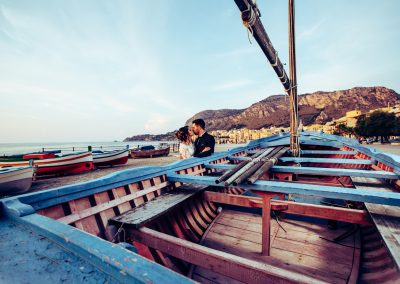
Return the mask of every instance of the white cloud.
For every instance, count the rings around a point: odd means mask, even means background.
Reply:
[[[169,120],[166,116],[158,114],[152,114],[150,119],[146,121],[144,128],[147,132],[152,133],[159,133],[164,131],[166,129],[165,128],[169,122]]]

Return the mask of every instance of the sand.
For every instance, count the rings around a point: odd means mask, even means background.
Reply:
[[[116,171],[123,170],[131,168],[147,166],[161,166],[166,165],[179,160],[178,153],[173,153],[166,157],[155,158],[145,159],[129,159],[127,164],[120,166],[113,166],[115,167],[97,169],[89,172],[73,175],[55,177],[47,178],[38,178],[33,184],[31,188],[31,192],[43,190],[62,186],[86,181],[98,178],[109,174]],[[388,145],[367,145],[368,147],[372,147],[376,148],[381,151],[400,155],[400,146]],[[217,145],[216,150],[217,152],[231,149],[242,145],[224,144],[226,145]]]

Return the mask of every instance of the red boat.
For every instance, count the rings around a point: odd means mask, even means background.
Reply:
[[[70,174],[84,172],[93,169],[93,157],[91,152],[83,152],[85,153],[62,155],[64,156],[55,156],[51,158],[42,158],[43,156],[33,154],[25,155],[20,158],[10,157],[0,158],[0,167],[29,166],[29,159],[33,159],[33,165],[37,167],[36,175],[43,175]]]
[[[130,157],[133,158],[151,158],[155,157],[168,156],[170,151],[170,146],[166,146],[168,147],[161,147],[163,148],[144,150],[145,149],[135,150],[131,150],[130,153]]]
[[[129,149],[123,149],[125,150],[107,151],[93,151],[93,162],[96,167],[111,166],[118,165],[122,165],[127,163],[129,156]]]

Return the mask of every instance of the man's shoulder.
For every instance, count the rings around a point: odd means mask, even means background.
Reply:
[[[213,138],[215,137],[207,132],[204,134],[209,138]],[[204,136],[204,135],[203,134],[203,136]]]

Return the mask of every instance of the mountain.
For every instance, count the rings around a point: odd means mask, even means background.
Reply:
[[[353,110],[360,110],[364,112],[377,108],[391,106],[400,103],[400,95],[393,90],[383,87],[356,87],[351,89],[329,92],[320,91],[304,94],[299,96],[299,116],[304,126],[316,123],[323,124],[332,120],[345,116],[346,112]],[[197,113],[185,122],[189,125],[193,119],[202,118],[206,121],[207,130],[228,130],[234,128],[241,128],[258,129],[271,126],[281,126],[285,127],[289,126],[289,98],[285,95],[273,95],[244,109],[235,109],[207,110]]]
[[[144,134],[131,136],[124,139],[123,142],[136,141],[171,141],[176,140],[175,133],[177,131],[172,131],[165,134],[155,134],[157,135],[149,134]]]

